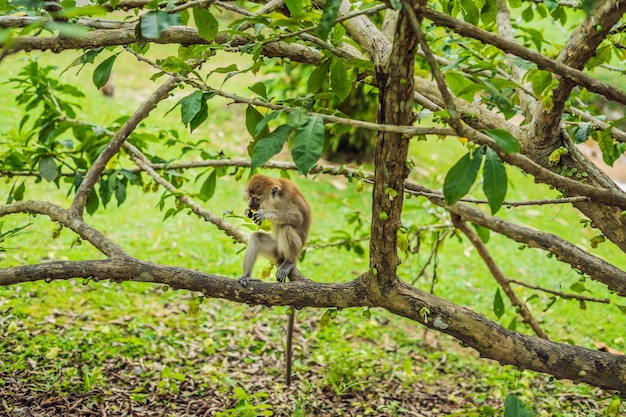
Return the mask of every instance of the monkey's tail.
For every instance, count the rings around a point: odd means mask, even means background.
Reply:
[[[286,340],[286,385],[289,386],[291,385],[292,377],[292,350],[293,334],[295,318],[296,311],[293,307],[289,315]]]

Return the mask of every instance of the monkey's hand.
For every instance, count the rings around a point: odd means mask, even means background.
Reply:
[[[254,212],[251,218],[253,219],[254,223],[258,224],[256,225],[261,225],[267,218],[266,212],[262,209],[261,209]]]
[[[254,211],[253,211],[247,207],[245,210],[245,216],[250,219],[253,219]]]

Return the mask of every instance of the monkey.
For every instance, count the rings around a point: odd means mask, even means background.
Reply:
[[[244,287],[248,287],[255,262],[259,254],[265,256],[278,266],[276,274],[277,281],[284,282],[295,265],[300,254],[308,238],[311,221],[311,212],[310,207],[304,196],[294,183],[286,179],[276,179],[263,175],[254,175],[244,188],[244,198],[249,202],[245,214],[257,224],[261,224],[265,219],[272,223],[271,233],[256,231],[250,236],[247,249],[244,255],[243,270],[242,274],[238,281]],[[295,315],[293,308],[289,315],[286,342],[286,385],[290,386],[291,380],[292,344]]]
[[[244,198],[249,202],[245,214],[257,224],[261,224],[265,219],[272,223],[271,233],[259,231],[254,233],[250,236],[247,249],[244,256],[243,269],[239,282],[242,286],[248,287],[253,268],[259,254],[265,256],[278,266],[276,277],[278,282],[284,282],[295,265],[300,254],[308,238],[311,221],[311,211],[308,203],[301,192],[294,183],[286,179],[277,179],[262,175],[254,175],[244,189]]]

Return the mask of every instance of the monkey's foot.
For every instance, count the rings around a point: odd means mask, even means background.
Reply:
[[[248,287],[250,282],[250,281],[254,281],[261,282],[261,281],[262,280],[253,278],[243,276],[239,278],[238,277],[238,282],[244,287]]]
[[[294,266],[295,264],[289,261],[285,261],[279,267],[276,273],[276,277],[278,282],[285,282],[291,270]]]

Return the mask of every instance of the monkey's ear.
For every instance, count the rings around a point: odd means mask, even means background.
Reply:
[[[276,186],[274,186],[271,193],[272,195],[272,197],[276,197],[281,191],[280,187]]]

